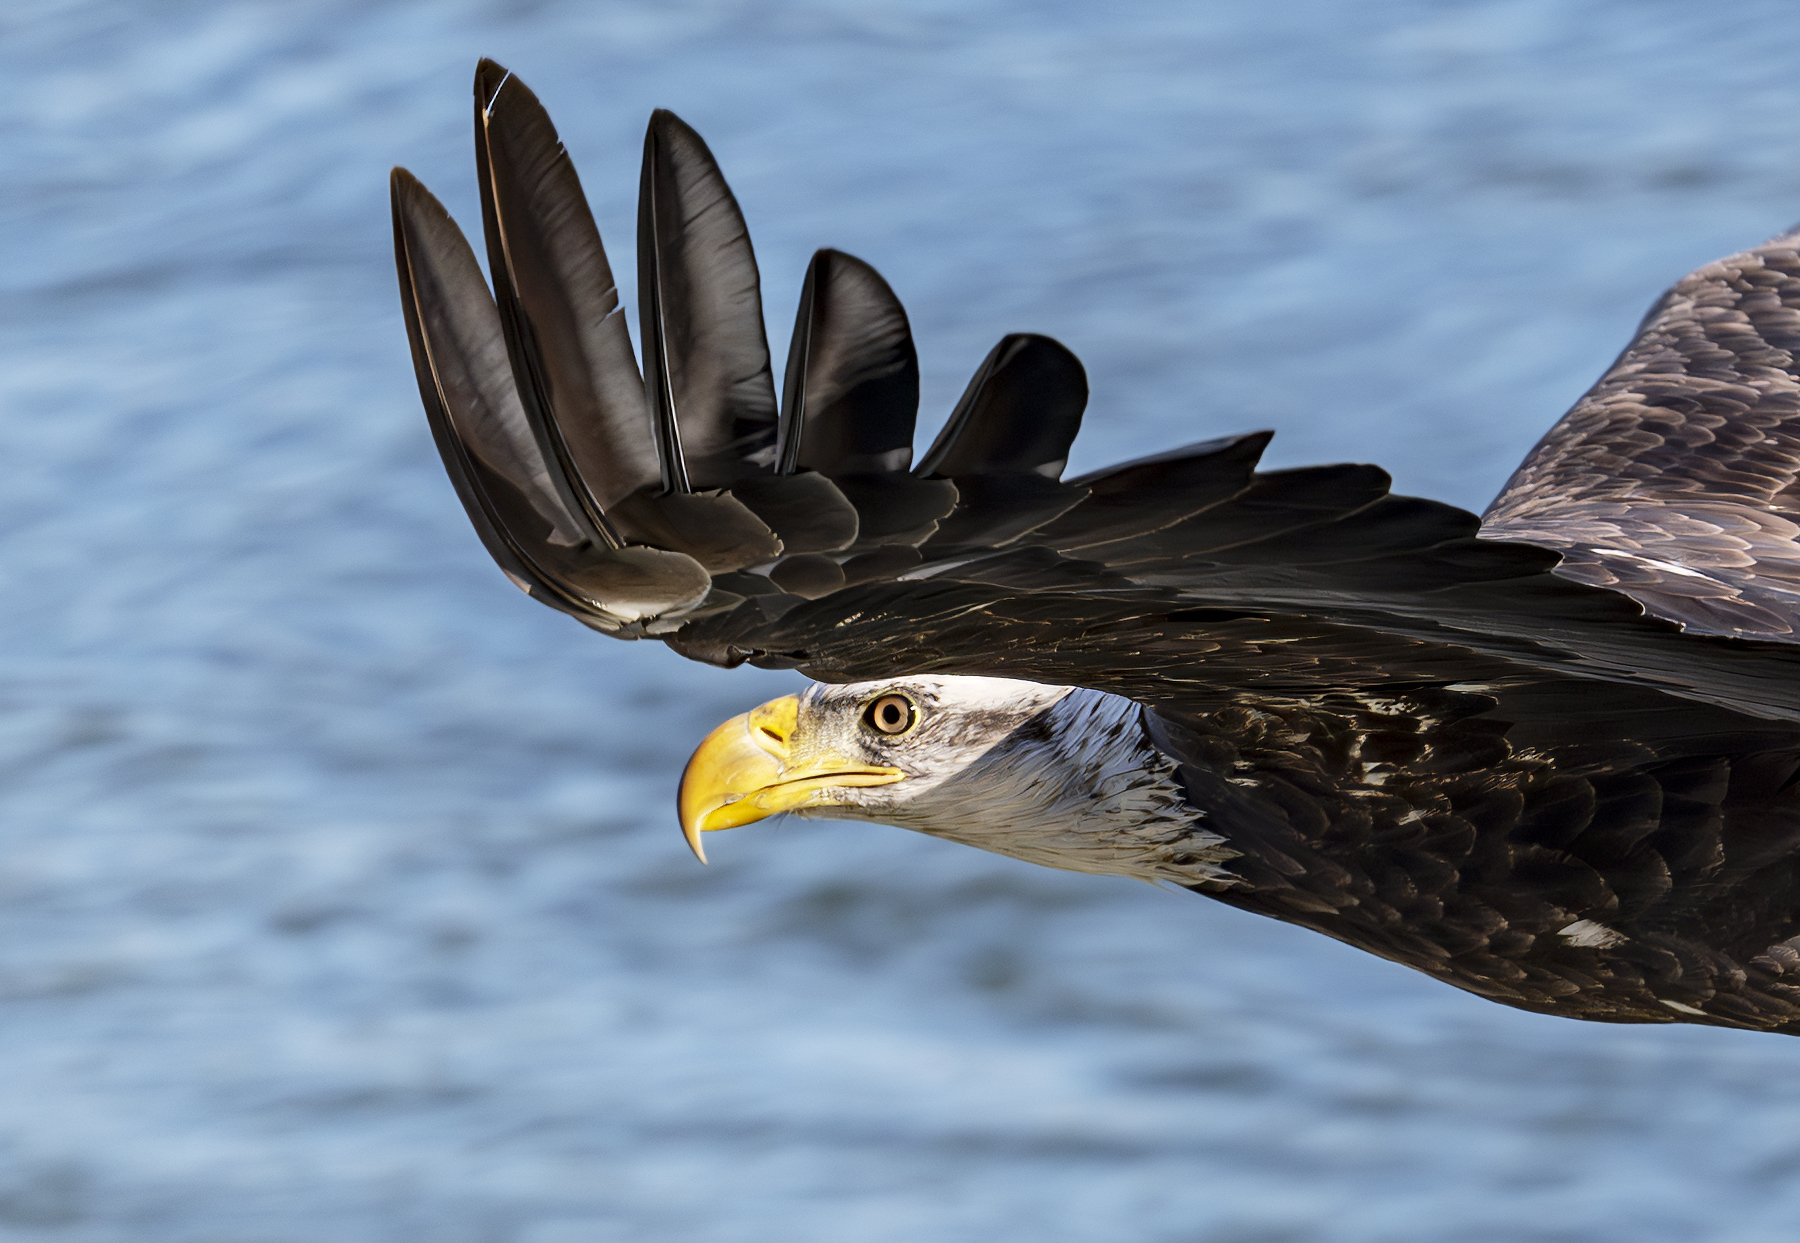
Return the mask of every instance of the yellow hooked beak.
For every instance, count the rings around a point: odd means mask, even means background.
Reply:
[[[903,780],[905,774],[897,768],[873,766],[825,753],[793,760],[791,750],[798,721],[799,697],[789,694],[719,725],[697,748],[684,771],[678,797],[679,816],[686,841],[702,863],[707,862],[699,834],[749,824],[777,813],[830,804],[827,792],[835,788],[883,785]]]

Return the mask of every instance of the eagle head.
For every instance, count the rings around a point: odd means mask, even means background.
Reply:
[[[814,684],[798,695],[783,696],[724,723],[703,741],[685,768],[678,798],[681,823],[690,847],[704,861],[701,833],[745,825],[782,812],[892,824],[1050,866],[1192,883],[1230,879],[1217,866],[1233,854],[1186,799],[1173,762],[1156,748],[1136,702],[1102,692],[1009,679],[965,676],[921,676],[845,685]]]

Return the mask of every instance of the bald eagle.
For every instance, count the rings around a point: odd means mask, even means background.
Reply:
[[[805,671],[816,684],[722,724],[693,754],[678,795],[687,840],[784,812],[885,822],[1054,867],[1168,883],[1333,937],[1496,1001],[1543,1013],[1606,1021],[1685,1022],[1800,1033],[1800,232],[1691,273],[1661,298],[1616,363],[1534,449],[1484,516],[1389,492],[1389,476],[1369,464],[1257,472],[1268,432],[1213,439],[1067,480],[1061,476],[1088,395],[1081,363],[1049,337],[1009,334],[986,357],[934,443],[913,460],[919,369],[904,310],[882,277],[854,256],[821,249],[807,270],[778,403],[762,319],[758,272],[739,207],[701,137],[668,111],[653,114],[644,144],[638,223],[641,373],[605,253],[572,166],[536,96],[498,64],[482,61],[475,78],[476,153],[491,292],[468,243],[437,200],[402,168],[391,179],[398,280],[423,403],[446,468],[484,545],[510,579],[537,600],[617,639],[655,638],[696,661]]]

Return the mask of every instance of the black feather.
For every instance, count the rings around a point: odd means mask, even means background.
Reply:
[[[1053,547],[1070,551],[1157,531],[1237,495],[1250,486],[1253,471],[1273,433],[1258,432],[1205,442],[1121,464],[1068,481],[1087,490],[1087,497],[1069,513],[1037,529],[1036,538]]]
[[[781,470],[812,469],[830,476],[898,472],[909,468],[919,397],[919,368],[905,311],[885,281],[871,266],[852,256],[826,248],[815,253],[806,274],[785,374],[781,434]]]
[[[577,176],[545,111],[529,89],[495,62],[482,61],[475,78],[476,151],[487,248],[497,302],[524,410],[547,460],[557,462],[570,483],[564,503],[586,511],[603,533],[611,534],[604,512],[658,478],[659,472],[639,375],[609,264]]]
[[[664,465],[664,490],[685,491],[728,486],[741,476],[773,470],[778,418],[761,307],[758,268],[738,204],[701,137],[670,111],[654,112],[645,139],[638,222],[639,289],[646,390]]]
[[[948,421],[915,470],[920,477],[952,477],[1029,471],[1054,480],[1061,475],[1088,399],[1088,387],[1084,368],[1071,352],[1053,339],[1035,334],[1012,334],[1002,339],[981,364]]]
[[[834,482],[818,472],[804,471],[790,475],[746,475],[732,484],[730,493],[780,537],[784,551],[790,555],[837,552],[856,542],[859,528],[858,512]]]
[[[612,548],[594,545],[584,523],[563,504],[519,403],[496,309],[465,239],[436,199],[404,169],[395,169],[391,179],[396,255],[405,317],[422,398],[445,466],[486,547],[517,584],[538,598],[593,625],[614,629],[641,616],[695,607],[711,590],[706,570],[681,553],[645,548]]]

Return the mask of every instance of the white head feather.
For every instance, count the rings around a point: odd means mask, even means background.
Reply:
[[[1155,748],[1144,727],[1141,707],[1129,699],[1087,689],[987,677],[925,676],[843,685],[814,684],[801,697],[794,746],[901,769],[907,777],[893,784],[837,790],[830,805],[799,814],[889,823],[1056,868],[1189,884],[1234,882],[1222,865],[1237,853],[1203,823],[1203,814],[1187,804],[1172,761]],[[870,705],[894,693],[905,696],[915,708],[914,724],[902,734],[884,735],[866,721]]]

